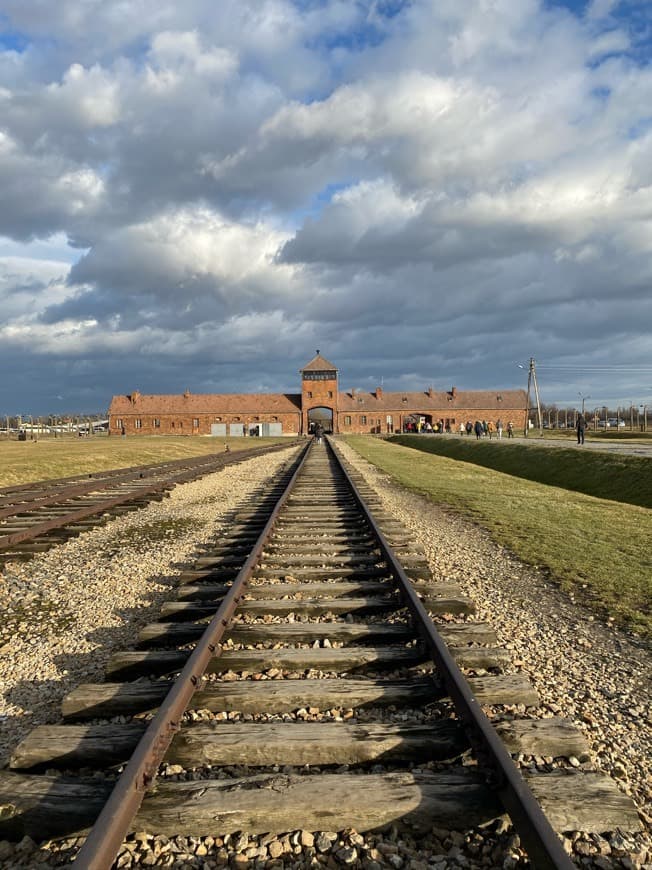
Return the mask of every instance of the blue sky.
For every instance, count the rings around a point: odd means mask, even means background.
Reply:
[[[342,388],[373,389],[381,376],[386,389],[524,387],[522,363],[536,357],[544,401],[575,405],[580,392],[614,405],[652,401],[652,112],[652,8],[648,2],[509,0],[319,0],[146,1],[129,6],[115,2],[5,0],[0,25],[0,367],[0,414],[102,410],[113,394],[131,392],[296,391],[299,369],[319,349],[340,368]]]

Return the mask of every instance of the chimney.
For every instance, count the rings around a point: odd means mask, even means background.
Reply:
[[[375,396],[377,399],[381,399],[383,395],[383,391],[382,387],[377,387],[375,391]]]
[[[433,387],[431,386],[429,386],[427,392],[427,394],[431,399],[433,395]]]
[[[457,395],[457,389],[454,385],[451,389],[451,395],[453,399],[455,399]]]
[[[191,396],[190,391],[187,387],[183,394],[184,398],[187,399]]]
[[[130,399],[132,403],[133,404],[137,404],[136,403],[139,398],[141,394],[139,390],[136,390],[131,394]]]

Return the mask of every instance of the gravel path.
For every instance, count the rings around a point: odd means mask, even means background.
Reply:
[[[483,529],[419,496],[397,487],[387,475],[367,462],[341,441],[343,453],[378,493],[386,507],[413,532],[426,551],[435,578],[458,582],[477,605],[476,619],[490,621],[504,645],[513,651],[513,665],[528,675],[543,701],[542,715],[553,713],[573,719],[587,736],[594,757],[586,766],[603,770],[618,780],[619,787],[635,799],[647,830],[643,835],[614,840],[621,849],[610,849],[612,866],[621,866],[615,855],[622,853],[625,867],[652,866],[652,692],[652,654],[633,639],[598,620],[547,580],[545,575],[520,562],[512,553],[496,544]]]
[[[162,601],[172,598],[170,585],[195,550],[225,528],[226,515],[245,501],[292,452],[253,460],[174,490],[170,498],[83,535],[28,563],[10,565],[0,577],[0,594],[8,601],[7,616],[0,628],[0,755],[7,754],[35,724],[58,721],[60,698],[78,683],[101,679],[110,652],[132,643],[142,625],[152,620]],[[541,715],[561,714],[574,718],[587,735],[594,754],[588,766],[596,766],[616,777],[620,787],[634,797],[648,822],[652,813],[649,763],[652,756],[652,713],[649,706],[650,655],[627,637],[591,619],[585,611],[548,583],[543,575],[523,565],[473,525],[398,487],[343,444],[343,451],[379,494],[388,509],[412,530],[425,549],[436,577],[459,582],[478,605],[477,619],[491,622],[506,646],[513,650],[514,669],[526,671],[542,697]],[[226,838],[155,838],[140,832],[123,849],[118,866],[216,867],[358,867],[370,870],[392,867],[408,870],[529,866],[512,831],[434,832],[417,842],[404,832],[395,829],[379,834],[295,831],[281,836],[250,836],[245,832]],[[578,838],[565,843],[578,865],[592,869],[652,867],[652,840],[645,834]],[[30,840],[17,845],[0,842],[0,868],[64,866],[74,847],[74,840],[39,850]],[[39,622],[37,635],[32,628],[37,613]]]
[[[295,454],[295,447],[266,457],[258,457],[174,489],[168,498],[123,516],[28,561],[8,563],[0,575],[0,598],[3,602],[3,617],[0,626],[0,759],[4,758],[34,726],[58,721],[61,698],[81,682],[102,681],[107,661],[113,651],[132,645],[141,627],[156,618],[162,602],[172,597],[176,577],[195,549],[217,536],[228,524],[225,518]]]

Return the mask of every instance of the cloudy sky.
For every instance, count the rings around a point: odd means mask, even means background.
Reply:
[[[1,0],[0,28],[0,414],[103,410],[117,392],[183,392],[298,391],[298,369],[319,350],[340,368],[341,388],[462,389],[526,386],[528,358],[535,357],[543,401],[576,404],[582,392],[592,405],[652,402],[652,3],[643,0],[183,0]]]

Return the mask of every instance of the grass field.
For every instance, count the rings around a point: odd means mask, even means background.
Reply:
[[[591,496],[443,456],[419,452],[402,445],[362,436],[350,436],[345,440],[367,459],[394,477],[400,484],[464,515],[486,528],[498,542],[510,549],[524,561],[542,568],[567,591],[572,592],[603,617],[611,616],[620,625],[647,638],[652,638],[652,511],[646,508]],[[529,453],[522,453],[521,466],[528,461]],[[599,460],[598,453],[585,458]]]
[[[522,442],[502,444],[486,440],[478,441],[474,438],[448,438],[401,435],[390,440],[419,450],[486,467],[512,475],[606,499],[652,508],[652,463],[649,458],[592,451],[578,451],[573,441],[568,449],[558,448],[552,451]]]
[[[0,441],[0,487],[6,487],[23,483],[159,462],[213,453],[223,453],[227,442],[232,451],[244,450],[277,443],[292,443],[292,438],[234,438],[166,437],[148,436],[129,438],[98,436],[82,438],[72,436],[53,439],[21,442],[15,441]]]

